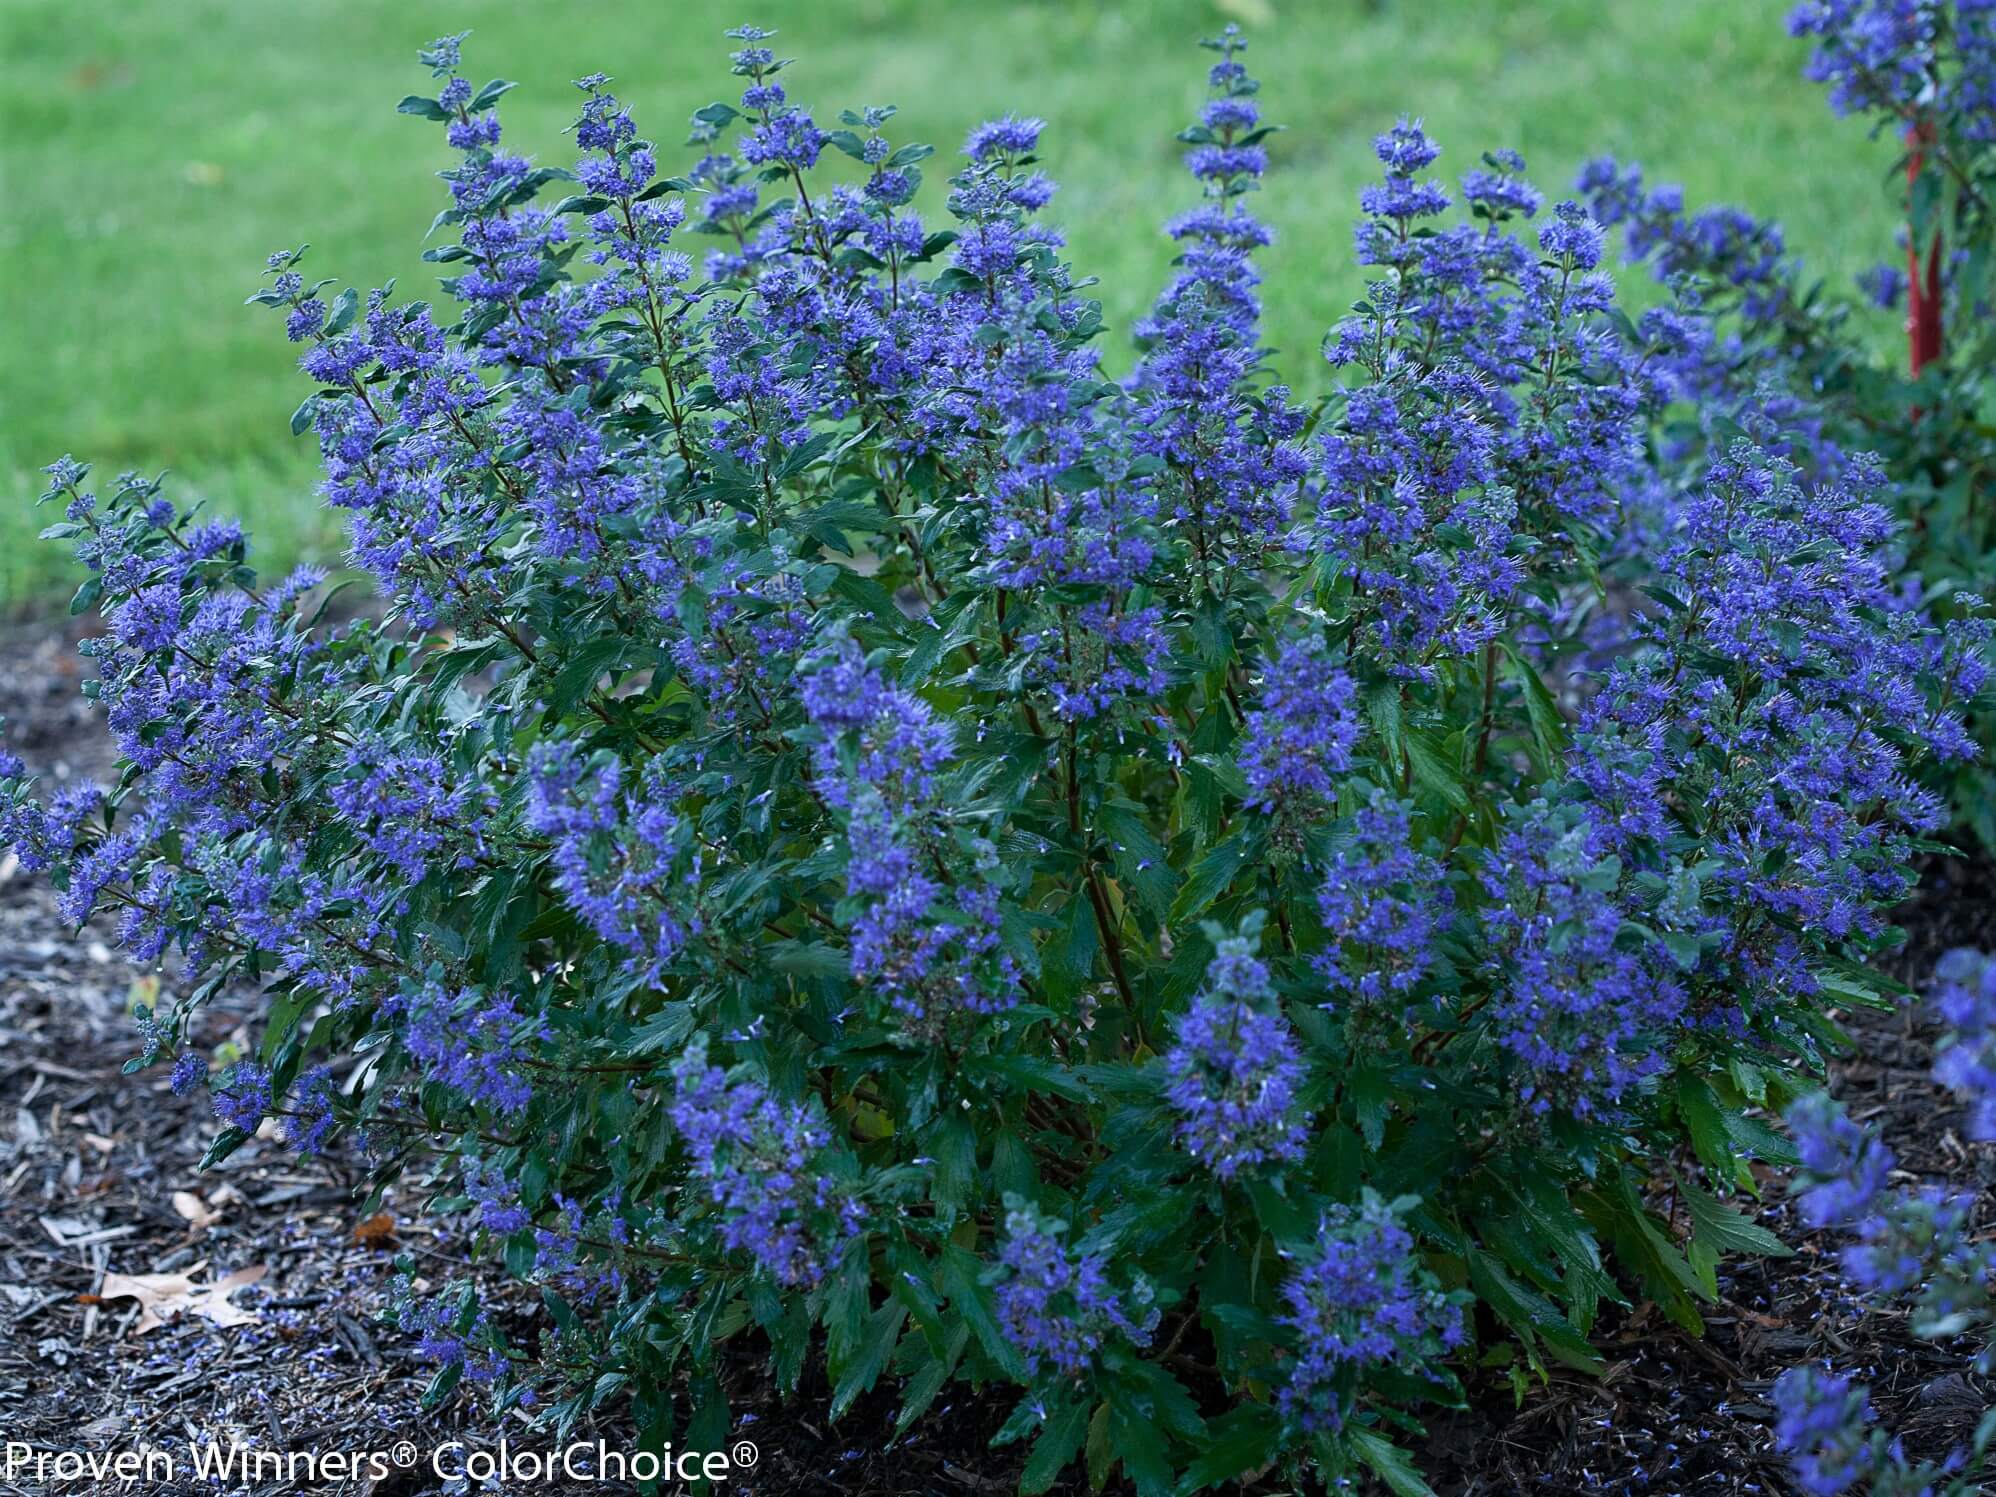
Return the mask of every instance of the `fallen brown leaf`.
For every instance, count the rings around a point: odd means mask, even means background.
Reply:
[[[190,1276],[175,1274],[124,1275],[107,1272],[96,1300],[107,1301],[129,1298],[138,1300],[142,1311],[132,1333],[143,1334],[190,1310],[221,1326],[255,1323],[257,1315],[230,1304],[229,1296],[233,1291],[261,1281],[268,1274],[267,1264],[243,1268],[203,1286],[195,1283]]]
[[[174,1192],[170,1200],[176,1213],[197,1229],[204,1229],[220,1218],[219,1214],[198,1193],[183,1190]]]

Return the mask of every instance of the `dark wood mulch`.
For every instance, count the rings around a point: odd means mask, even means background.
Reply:
[[[418,1402],[431,1370],[380,1314],[389,1301],[396,1255],[413,1254],[426,1280],[479,1276],[531,1337],[534,1305],[475,1264],[422,1213],[414,1186],[363,1222],[351,1169],[338,1158],[301,1161],[273,1139],[253,1141],[214,1172],[197,1172],[212,1124],[199,1100],[173,1098],[159,1071],[127,1077],[133,1001],[154,998],[171,973],[135,976],[97,931],[64,931],[45,886],[0,857],[0,1437],[42,1450],[168,1448],[235,1439],[260,1450],[432,1448],[454,1438],[544,1450],[550,1442],[517,1420],[500,1427],[468,1397],[425,1412]],[[1995,1394],[1968,1372],[1972,1346],[1931,1346],[1910,1336],[1901,1315],[1867,1309],[1840,1286],[1833,1238],[1803,1232],[1772,1179],[1758,1219],[1799,1250],[1793,1258],[1729,1264],[1700,1340],[1639,1309],[1601,1327],[1602,1378],[1557,1372],[1518,1402],[1497,1374],[1475,1384],[1469,1409],[1432,1418],[1422,1464],[1442,1497],[1513,1493],[1767,1494],[1793,1490],[1771,1447],[1768,1385],[1783,1369],[1805,1360],[1828,1361],[1873,1383],[1879,1413],[1914,1455],[1936,1455],[1963,1441]],[[891,1439],[896,1391],[883,1386],[834,1424],[821,1380],[781,1402],[747,1347],[728,1375],[739,1438],[755,1441],[760,1459],[729,1487],[768,1494],[1002,1493],[1014,1490],[1023,1450],[987,1447],[1011,1400],[956,1390],[906,1439]],[[1960,1108],[1927,1080],[1931,1032],[1912,1014],[1854,1016],[1858,1056],[1833,1069],[1833,1083],[1858,1118],[1883,1126],[1908,1175],[1976,1190],[1987,1211],[1996,1151],[1964,1143]],[[110,765],[101,731],[76,696],[80,675],[67,629],[24,625],[0,637],[0,704],[10,745],[46,775],[103,774]],[[1901,921],[1910,933],[1894,975],[1922,984],[1945,949],[1996,941],[1996,869],[1978,860],[1936,862]],[[254,1322],[224,1328],[192,1311],[139,1335],[139,1304],[104,1294],[106,1275],[184,1275],[200,1284],[255,1267],[265,1275],[233,1300]],[[310,1487],[280,1478],[230,1483],[141,1482],[123,1490],[160,1494],[319,1491],[401,1497],[500,1491],[632,1491],[620,1482],[442,1483],[421,1469]],[[250,1039],[248,997],[211,1010],[205,1043]],[[4,1478],[0,1493],[109,1493],[114,1483]],[[598,1433],[614,1448],[629,1440],[613,1412]]]

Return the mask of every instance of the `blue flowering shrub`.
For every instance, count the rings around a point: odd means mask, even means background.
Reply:
[[[1755,411],[1779,423],[1778,447],[1811,475],[1839,475],[1876,453],[1891,477],[1887,501],[1902,521],[1898,542],[1909,562],[1899,605],[1957,619],[1974,616],[1977,597],[1996,587],[1996,390],[1996,345],[1990,341],[1991,267],[1996,241],[1996,10],[1986,0],[1805,0],[1790,14],[1790,31],[1811,43],[1806,75],[1825,85],[1838,115],[1866,117],[1904,152],[1889,181],[1906,214],[1898,258],[1863,273],[1855,300],[1815,281],[1775,224],[1723,205],[1689,211],[1678,187],[1646,184],[1642,170],[1604,157],[1586,166],[1577,188],[1598,223],[1620,231],[1629,259],[1647,263],[1688,315],[1686,345],[1670,353],[1687,397],[1660,412],[1653,441],[1668,465],[1694,470]],[[1926,780],[1946,796],[1961,837],[1996,852],[1996,780],[1986,758],[1930,764]],[[1911,347],[1888,360],[1877,353],[1879,311],[1905,313]],[[1978,742],[1996,741],[1996,715],[1986,700],[1968,706]]]
[[[1876,466],[1804,471],[1773,412],[1683,473],[1653,463],[1647,439],[1703,329],[1682,311],[1620,312],[1596,223],[1572,201],[1547,210],[1508,152],[1443,187],[1418,124],[1383,133],[1354,245],[1373,285],[1325,345],[1337,392],[1306,406],[1264,372],[1252,212],[1270,138],[1234,32],[1216,41],[1206,107],[1182,136],[1193,185],[1128,377],[1104,373],[1101,315],[1049,222],[1039,120],[978,126],[940,192],[884,107],[845,112],[829,130],[789,97],[765,32],[738,31],[739,102],[700,110],[687,174],[668,177],[603,78],[584,78],[572,169],[514,155],[449,39],[426,52],[438,92],[402,102],[449,137],[440,306],[307,282],[299,251],[273,257],[267,290],[316,386],[299,411],[387,618],[328,619],[317,572],[259,583],[236,528],[188,514],[138,476],[97,495],[68,459],[50,469],[104,631],[86,644],[123,775],[42,798],[4,763],[5,833],[80,919],[108,910],[137,959],[184,958],[185,994],[146,1020],[146,1055],[216,1102],[219,1159],[272,1117],[297,1147],[355,1146],[542,1291],[546,1317],[524,1331],[455,1286],[405,1306],[446,1392],[464,1379],[559,1421],[626,1399],[647,1438],[720,1448],[723,1350],[766,1357],[784,1388],[821,1364],[838,1411],[885,1383],[909,1426],[953,1383],[1012,1390],[1000,1442],[1030,1441],[1022,1485],[1041,1490],[1072,1462],[1154,1494],[1306,1465],[1424,1491],[1399,1441],[1478,1364],[1524,1388],[1553,1361],[1588,1370],[1601,1307],[1646,1298],[1695,1331],[1722,1253],[1781,1250],[1730,1201],[1789,1146],[1753,1113],[1798,1096],[1842,1005],[1884,1001],[1865,964],[1944,809],[1914,770],[1972,754],[1957,708],[1982,682],[1978,635],[1898,606]],[[241,981],[269,995],[260,1051],[217,1075],[188,1037],[203,1002]],[[1644,1203],[1669,1178],[1689,1215],[1669,1222]]]

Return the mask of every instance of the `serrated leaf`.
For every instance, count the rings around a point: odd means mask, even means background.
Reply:
[[[1020,1477],[1019,1491],[1029,1497],[1047,1491],[1059,1475],[1081,1450],[1086,1437],[1091,1411],[1086,1402],[1075,1402],[1057,1410],[1043,1425]]]
[[[933,1149],[934,1198],[938,1209],[949,1217],[967,1204],[975,1187],[977,1171],[976,1155],[977,1137],[973,1125],[957,1112],[944,1114],[935,1126]]]
[[[1169,864],[1167,850],[1158,842],[1138,813],[1131,808],[1113,804],[1105,806],[1100,815],[1101,832],[1110,840],[1112,858],[1119,882],[1133,893],[1142,906],[1160,919],[1169,914],[1179,879]]]
[[[1734,1153],[1724,1111],[1707,1083],[1698,1077],[1684,1076],[1678,1082],[1679,1111],[1697,1157],[1706,1168],[1728,1178],[1736,1178],[1739,1161]]]
[[[1198,1458],[1187,1468],[1176,1489],[1181,1497],[1227,1482],[1268,1465],[1280,1451],[1281,1423],[1274,1410],[1264,1404],[1245,1402],[1209,1424],[1209,1438]]]
[[[952,1308],[963,1316],[985,1353],[1011,1376],[1023,1380],[1026,1373],[1017,1350],[998,1325],[990,1291],[980,1281],[981,1270],[978,1258],[952,1242],[943,1249],[937,1283],[949,1297]]]
[[[1414,782],[1442,800],[1452,809],[1463,815],[1469,815],[1473,808],[1469,792],[1455,766],[1449,763],[1431,734],[1421,730],[1409,730],[1404,733],[1401,746],[1411,770]]]
[[[1536,1336],[1557,1359],[1578,1370],[1598,1375],[1604,1365],[1584,1337],[1547,1298],[1514,1280],[1492,1253],[1473,1247],[1467,1255],[1471,1287],[1490,1308],[1529,1343]]]
[[[896,1416],[895,1431],[897,1436],[906,1432],[933,1403],[960,1361],[970,1337],[969,1327],[959,1322],[945,1354],[927,1358],[905,1382],[902,1405]]]
[[[1395,1497],[1436,1497],[1434,1491],[1422,1478],[1410,1454],[1380,1435],[1361,1426],[1353,1425],[1344,1434],[1354,1453],[1372,1470]]]
[[[1369,1149],[1377,1151],[1383,1141],[1385,1123],[1391,1112],[1391,1094],[1386,1072],[1378,1065],[1362,1065],[1349,1077],[1349,1092],[1359,1126]]]
[[[908,1314],[908,1307],[898,1299],[890,1299],[873,1314],[851,1360],[840,1373],[831,1404],[831,1417],[836,1420],[848,1409],[856,1398],[872,1388],[885,1366]]]
[[[1708,1242],[1720,1250],[1771,1257],[1792,1257],[1794,1252],[1772,1233],[1704,1189],[1680,1179],[1679,1189],[1701,1242]]]
[[[1254,859],[1259,849],[1259,837],[1246,831],[1235,834],[1206,853],[1188,872],[1186,879],[1169,911],[1169,923],[1178,925],[1192,918],[1208,907]]]
[[[1536,669],[1507,641],[1503,646],[1511,675],[1520,685],[1540,770],[1549,772],[1563,760],[1567,747],[1566,724],[1556,702]]]

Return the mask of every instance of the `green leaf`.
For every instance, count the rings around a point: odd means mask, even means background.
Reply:
[[[1538,767],[1548,773],[1563,760],[1567,746],[1566,724],[1556,702],[1537,671],[1509,642],[1502,644],[1511,674],[1521,687],[1533,738]]]
[[[415,95],[404,96],[397,106],[398,112],[438,122],[447,122],[453,117],[436,99]]]
[[[1086,1443],[1086,1464],[1088,1484],[1092,1491],[1101,1491],[1106,1484],[1115,1460],[1111,1437],[1111,1408],[1106,1400],[1097,1406],[1089,1422]]]
[[[766,950],[766,960],[772,969],[790,976],[808,980],[845,979],[850,975],[852,958],[849,953],[823,942],[803,942],[792,940],[776,940]]]
[[[718,1379],[710,1375],[700,1379],[689,1396],[695,1410],[687,1424],[684,1448],[689,1450],[712,1451],[727,1449],[731,1420],[727,1396]]]
[[[1670,1238],[1640,1200],[1629,1172],[1625,1172],[1586,1198],[1605,1218],[1605,1225],[1613,1240],[1617,1258],[1673,1321],[1694,1334],[1702,1334],[1703,1322],[1696,1301],[1712,1298],[1707,1275]]]
[[[1089,900],[1084,895],[1075,895],[1064,909],[1061,927],[1041,950],[1042,974],[1050,997],[1059,1000],[1071,997],[1090,980],[1100,948],[1099,932]]]
[[[1437,1497],[1432,1488],[1422,1479],[1409,1454],[1379,1434],[1360,1426],[1352,1426],[1345,1432],[1348,1443],[1361,1460],[1372,1470],[1395,1497]]]
[[[838,1419],[859,1395],[871,1389],[885,1366],[908,1313],[908,1307],[898,1299],[890,1299],[870,1318],[866,1332],[849,1364],[842,1371],[835,1389],[830,1410],[832,1419]]]
[[[1208,907],[1258,855],[1262,838],[1257,831],[1241,831],[1213,848],[1192,867],[1169,912],[1169,923],[1177,925],[1192,918]]]
[[[482,113],[495,105],[499,98],[516,86],[513,82],[502,80],[492,80],[482,87],[466,107],[470,113]]]
[[[1679,1108],[1699,1161],[1719,1176],[1748,1187],[1753,1179],[1743,1163],[1746,1157],[1760,1158],[1775,1165],[1792,1166],[1800,1161],[1791,1141],[1765,1123],[1722,1104],[1706,1080],[1688,1076],[1680,1080],[1678,1090]]]
[[[1401,700],[1401,685],[1393,682],[1382,682],[1367,689],[1365,696],[1365,710],[1369,721],[1386,746],[1388,760],[1398,760],[1401,756],[1404,722]]]
[[[196,1168],[201,1171],[211,1169],[230,1156],[250,1138],[251,1134],[240,1128],[230,1127],[213,1139]]]
[[[1169,864],[1167,850],[1157,841],[1135,808],[1112,803],[1103,807],[1099,820],[1101,828],[1110,841],[1113,862],[1119,881],[1135,895],[1138,903],[1160,920],[1169,914],[1179,880]]]
[[[1171,1372],[1156,1362],[1142,1361],[1131,1364],[1123,1373],[1124,1395],[1143,1414],[1149,1424],[1194,1441],[1203,1441],[1207,1435],[1207,1425],[1190,1393]]]
[[[1701,1241],[1708,1242],[1720,1250],[1772,1257],[1793,1257],[1793,1252],[1776,1236],[1704,1189],[1680,1178],[1679,1188]]]
[[[975,1130],[970,1121],[957,1112],[949,1112],[937,1123],[933,1148],[934,1197],[937,1208],[947,1218],[953,1216],[967,1204],[976,1183],[977,1169],[976,1155],[977,1139]]]
[[[1707,1169],[1722,1177],[1738,1180],[1742,1163],[1734,1152],[1725,1114],[1709,1085],[1699,1077],[1683,1076],[1678,1083],[1679,1112],[1697,1157]]]
[[[1020,1091],[1030,1093],[1050,1093],[1083,1103],[1093,1100],[1091,1090],[1066,1070],[1053,1062],[1025,1056],[990,1055],[972,1058],[969,1063],[978,1071],[1003,1078]]]
[[[1134,1486],[1139,1497],[1170,1497],[1173,1492],[1174,1470],[1165,1443],[1157,1438],[1147,1422],[1129,1417],[1122,1409],[1112,1410],[1112,1432],[1115,1449],[1125,1475]]]
[[[774,481],[780,483],[802,472],[816,463],[842,439],[842,434],[837,429],[817,432],[800,444],[787,450],[770,475]]]
[[[1604,1365],[1584,1337],[1547,1298],[1513,1279],[1496,1257],[1480,1248],[1472,1248],[1467,1255],[1471,1287],[1489,1307],[1530,1345],[1535,1337],[1541,1339],[1556,1359],[1579,1370],[1598,1375]]]
[[[1736,1147],[1747,1154],[1778,1166],[1793,1167],[1801,1161],[1791,1140],[1759,1119],[1728,1112],[1725,1123]]]
[[[848,1244],[827,1296],[822,1316],[826,1331],[828,1361],[835,1367],[843,1366],[860,1342],[869,1312],[871,1283],[870,1267],[864,1239],[857,1238]]]
[[[589,640],[563,660],[550,693],[550,714],[557,718],[566,716],[595,686],[599,679],[623,663],[633,647],[631,641],[618,634]]]
[[[1392,1097],[1387,1073],[1377,1064],[1363,1064],[1349,1076],[1349,1091],[1356,1119],[1369,1149],[1377,1151],[1383,1141],[1385,1123],[1391,1112]]]
[[[1087,1403],[1077,1402],[1057,1410],[1044,1424],[1020,1478],[1019,1491],[1027,1497],[1047,1491],[1055,1480],[1081,1449],[1086,1436],[1091,1412]]]
[[[1207,593],[1192,617],[1190,635],[1197,652],[1196,658],[1201,668],[1207,671],[1219,671],[1232,664],[1236,654],[1234,638],[1227,622],[1225,605],[1217,594]]]
[[[991,1292],[980,1282],[981,1266],[978,1259],[967,1250],[952,1243],[943,1248],[938,1284],[949,1297],[953,1309],[962,1314],[985,1353],[1012,1377],[1024,1381],[1026,1374],[1016,1349],[1000,1328],[996,1319]]]
[[[1414,782],[1442,800],[1452,809],[1464,815],[1470,814],[1473,808],[1470,795],[1457,769],[1446,760],[1433,735],[1423,730],[1408,730],[1403,736],[1402,747],[1411,768]]]
[[[290,1040],[302,1015],[315,999],[314,995],[299,991],[280,993],[271,999],[260,1049],[260,1057],[267,1065],[283,1045]]]
[[[349,287],[340,293],[330,310],[324,330],[326,337],[337,336],[352,326],[357,317],[359,305],[359,294],[355,288]]]
[[[958,1364],[970,1338],[969,1326],[958,1323],[945,1355],[928,1357],[905,1383],[901,1408],[896,1415],[895,1432],[897,1436],[906,1432],[934,1402]]]
[[[696,1016],[692,1004],[685,1002],[673,1002],[666,1005],[633,1030],[624,1048],[627,1053],[633,1056],[679,1050],[692,1033]]]
[[[441,1366],[427,1385],[420,1399],[421,1406],[426,1409],[434,1408],[446,1398],[457,1385],[463,1374],[465,1364],[461,1361]]]
[[[1244,1474],[1267,1466],[1280,1451],[1281,1423],[1274,1410],[1262,1403],[1243,1403],[1209,1424],[1209,1439],[1199,1457],[1188,1467],[1177,1488],[1178,1497],[1187,1497],[1205,1488],[1230,1482]]]

